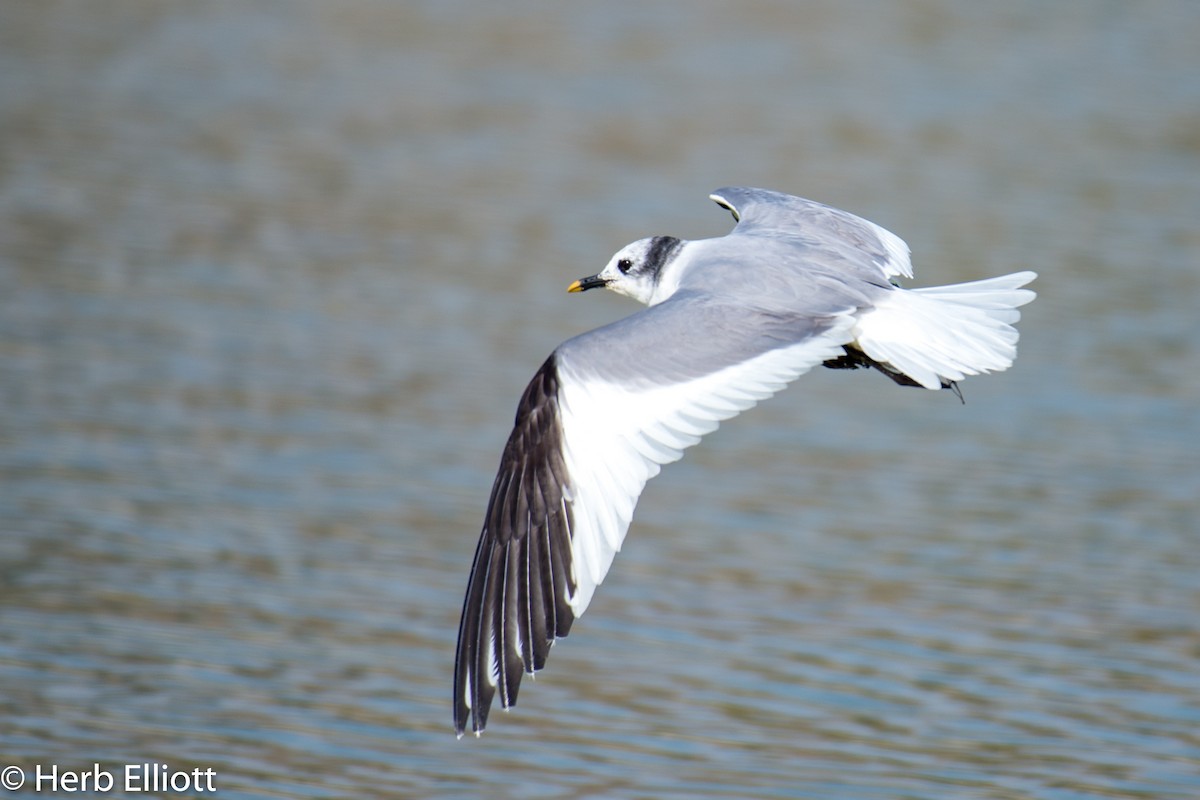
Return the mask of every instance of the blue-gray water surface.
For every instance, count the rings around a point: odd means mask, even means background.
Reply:
[[[155,763],[177,773],[211,768],[221,798],[1192,798],[1200,796],[1200,356],[1200,11],[1193,2],[654,2],[629,5],[458,2],[68,3],[0,4],[0,762],[7,796],[55,796],[70,790],[44,776]],[[597,271],[619,246],[646,235],[721,236],[732,223],[706,196],[723,184],[762,185],[843,206],[906,238],[922,286],[1034,268],[1040,299],[1026,308],[1015,368],[964,382],[965,399],[896,386],[877,374],[818,371],[725,426],[650,484],[608,581],[510,713],[495,712],[484,737],[455,740],[450,719],[452,655],[463,591],[494,470],[523,384],[561,339],[636,310],[621,297],[564,294],[570,280]],[[136,796],[122,784],[95,795]],[[155,796],[203,795],[195,786]]]

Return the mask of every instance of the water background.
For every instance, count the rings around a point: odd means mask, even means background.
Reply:
[[[650,2],[630,5],[448,2],[0,3],[0,766],[78,770],[145,762],[215,769],[221,798],[445,797],[628,798],[1192,798],[1200,796],[1200,355],[1200,9],[1192,2]],[[716,236],[731,223],[705,196],[722,184],[763,185],[843,206],[898,232],[911,245],[921,286],[1033,268],[1040,273],[1014,370],[964,383],[966,399],[897,387],[879,375],[821,371],[724,427],[648,486],[624,550],[590,608],[509,714],[495,713],[484,737],[455,740],[450,725],[451,662],[461,599],[493,473],[523,384],[560,340],[635,310],[621,297],[564,294],[570,280],[597,271],[617,247],[645,235]]]

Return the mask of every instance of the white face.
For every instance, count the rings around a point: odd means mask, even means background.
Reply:
[[[606,282],[606,288],[645,304],[650,304],[664,267],[669,261],[679,241],[668,237],[651,237],[634,242],[620,249],[596,277]]]

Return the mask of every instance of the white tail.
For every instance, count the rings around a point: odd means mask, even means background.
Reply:
[[[1036,278],[1036,272],[1025,271],[999,277],[952,285],[890,292],[882,302],[858,319],[854,344],[870,358],[888,365],[929,389],[940,389],[945,382],[958,381],[969,375],[1006,370],[1015,358],[1018,333],[1013,326],[1020,318],[1018,307],[1032,301],[1036,296],[1033,291],[1020,288]]]

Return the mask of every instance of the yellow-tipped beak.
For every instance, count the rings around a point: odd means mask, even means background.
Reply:
[[[572,293],[584,291],[595,288],[601,288],[607,286],[609,282],[607,279],[601,278],[597,275],[587,277],[577,280],[568,286],[567,292]]]

